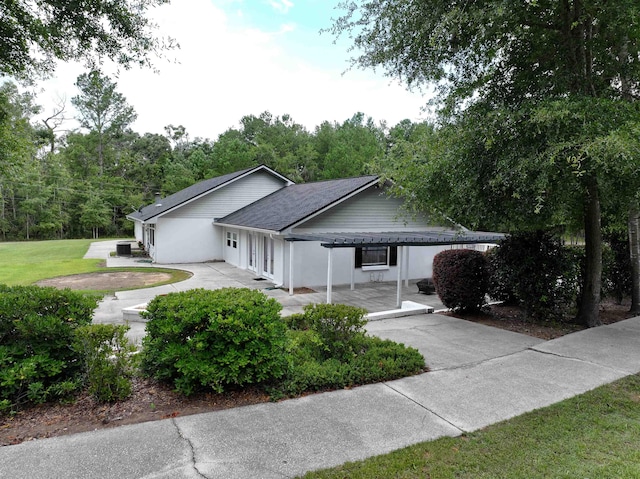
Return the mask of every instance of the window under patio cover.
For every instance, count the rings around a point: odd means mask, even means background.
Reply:
[[[471,231],[465,230],[439,230],[437,231],[400,232],[365,233],[309,233],[289,234],[284,238],[288,241],[319,241],[325,248],[358,247],[373,245],[390,246],[426,246],[439,245],[462,244],[495,243],[505,238],[504,234],[500,233]]]

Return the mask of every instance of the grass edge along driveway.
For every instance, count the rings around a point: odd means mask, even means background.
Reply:
[[[387,454],[325,470],[305,474],[304,479],[347,478],[351,479],[380,478],[425,479],[472,478],[497,479],[502,478],[517,479],[548,478],[631,479],[640,478],[640,375],[633,375],[616,382],[545,408],[540,409],[472,433],[453,438],[444,438],[412,446]]]
[[[10,286],[34,284],[38,281],[55,277],[75,274],[110,271],[122,271],[124,268],[108,269],[104,266],[105,261],[100,259],[83,259],[91,243],[97,241],[90,239],[76,239],[70,240],[32,241],[26,242],[8,242],[0,243],[0,284],[5,284]],[[178,270],[153,269],[154,272],[162,271],[171,273],[173,279],[167,282],[181,281],[189,277],[188,273]],[[127,271],[149,271],[149,268],[126,268]]]

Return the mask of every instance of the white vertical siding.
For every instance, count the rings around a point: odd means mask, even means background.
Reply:
[[[211,220],[223,217],[255,201],[276,191],[284,186],[284,182],[268,173],[263,171],[259,171],[235,181],[207,194],[202,197],[172,211],[162,216],[168,218],[201,218]]]

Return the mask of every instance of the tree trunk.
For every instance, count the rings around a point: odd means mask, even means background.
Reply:
[[[578,322],[592,328],[601,325],[599,318],[599,311],[601,291],[602,261],[602,247],[601,214],[597,180],[593,175],[587,179],[584,216],[585,230],[585,266],[584,283],[581,300],[577,317]]]
[[[628,232],[630,257],[632,272],[632,282],[631,303],[630,312],[635,313],[640,313],[640,212],[637,205],[635,204],[630,207],[628,221]]]

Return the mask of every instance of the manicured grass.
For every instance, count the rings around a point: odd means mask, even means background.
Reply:
[[[87,239],[74,240],[43,241],[33,242],[16,242],[0,243],[0,283],[10,285],[28,285],[40,280],[61,276],[98,271],[103,261],[95,259],[82,259],[93,240]]]
[[[104,260],[96,259],[82,259],[93,240],[86,239],[68,240],[29,242],[14,242],[0,243],[0,284],[14,285],[29,285],[44,279],[83,273],[129,271],[152,272],[165,272],[171,274],[171,279],[167,281],[148,286],[149,287],[181,281],[190,277],[190,273],[183,271],[171,269],[127,268],[104,268]],[[106,293],[111,291],[93,291],[97,293]]]
[[[458,478],[513,479],[552,478],[631,479],[640,477],[640,375],[635,375],[552,406],[517,417],[474,433],[455,438],[445,438],[413,446],[385,455],[323,471],[308,473],[304,478],[348,478],[353,479],[374,478],[433,479]]]

